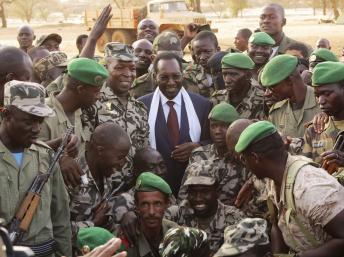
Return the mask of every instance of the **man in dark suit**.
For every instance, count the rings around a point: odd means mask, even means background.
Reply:
[[[155,59],[153,65],[154,73],[154,78],[158,86],[155,92],[139,98],[149,109],[149,120],[150,132],[149,141],[150,145],[161,153],[167,166],[167,175],[166,179],[172,189],[173,194],[177,196],[182,178],[189,158],[192,150],[198,146],[210,143],[209,130],[208,115],[212,107],[211,102],[199,95],[188,92],[182,87],[182,60],[174,53],[167,52],[159,54]]]

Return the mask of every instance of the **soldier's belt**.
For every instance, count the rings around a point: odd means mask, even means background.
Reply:
[[[36,257],[41,257],[53,254],[56,250],[57,248],[57,244],[55,240],[54,239],[50,239],[42,243],[33,245],[27,245],[21,244],[21,245],[29,247],[34,253]]]

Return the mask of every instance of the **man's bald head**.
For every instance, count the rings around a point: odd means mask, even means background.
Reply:
[[[319,38],[321,39],[317,40],[316,45],[316,49],[323,48],[330,50],[331,50],[331,48],[330,41],[328,39],[324,38]]]
[[[33,70],[32,63],[30,58],[27,53],[15,47],[9,46],[5,46],[0,48],[0,63],[3,65],[0,65],[0,86],[3,86],[7,82],[12,80],[29,81],[31,77]]]
[[[49,55],[50,52],[45,48],[42,47],[42,46],[38,46],[33,48],[28,51],[28,55],[29,55],[33,63],[34,64],[41,59]]]
[[[280,15],[281,15],[282,18],[285,18],[285,11],[283,6],[279,4],[275,3],[271,3],[267,5],[266,5],[261,9],[263,10],[269,8],[273,9]]]
[[[139,39],[132,43],[132,46],[134,49],[140,46],[141,45],[150,46],[150,48],[152,48],[152,44],[149,40],[145,39]]]
[[[137,27],[137,39],[142,39],[144,38],[148,40],[153,43],[154,40],[157,35],[158,35],[159,31],[159,27],[157,23],[153,20],[147,18],[140,21]]]
[[[125,131],[119,126],[115,124],[110,122],[106,122],[96,127],[91,137],[90,142],[95,144],[99,146],[110,146],[117,145],[126,146],[130,147],[130,141],[129,137]]]
[[[227,146],[229,150],[234,151],[235,146],[243,130],[255,121],[248,119],[239,119],[235,121],[229,126],[229,127],[226,134],[226,140]]]
[[[26,52],[31,48],[33,47],[33,42],[35,39],[36,38],[33,30],[32,27],[31,27],[27,25],[24,25],[20,27],[18,31],[17,38],[20,48],[21,49]]]
[[[260,30],[267,33],[274,38],[274,37],[278,36],[282,33],[283,29],[283,27],[286,23],[285,14],[284,8],[280,5],[276,3],[272,3],[263,7],[260,16],[259,22]]]

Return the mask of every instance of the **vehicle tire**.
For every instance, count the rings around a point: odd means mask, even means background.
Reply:
[[[112,42],[120,42],[126,44],[131,44],[135,39],[130,31],[122,30],[115,30],[112,35]]]
[[[97,44],[97,48],[99,52],[104,53],[104,46],[107,44],[105,43],[111,42],[112,38],[111,39],[112,31],[113,30],[106,30],[100,38],[98,39]]]

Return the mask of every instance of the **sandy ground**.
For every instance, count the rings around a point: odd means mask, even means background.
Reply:
[[[314,47],[315,41],[320,37],[326,37],[332,42],[332,49],[339,57],[341,49],[344,45],[344,25],[328,24],[318,24],[316,20],[295,20],[288,22],[284,29],[285,33],[290,37],[307,43]],[[44,34],[52,33],[54,32],[62,35],[63,39],[61,50],[66,52],[69,57],[71,57],[76,54],[75,39],[79,34],[88,33],[85,26],[76,24],[61,24],[57,25],[47,25],[35,27],[35,33],[38,37]],[[238,29],[246,27],[252,29],[252,30],[258,27],[258,19],[252,18],[236,18],[238,19],[216,20],[213,21],[213,27],[218,29],[217,35],[222,48],[225,49],[232,45],[233,39]],[[0,44],[11,45],[17,46],[16,36],[17,32],[15,28],[9,28],[5,29],[0,29]]]

